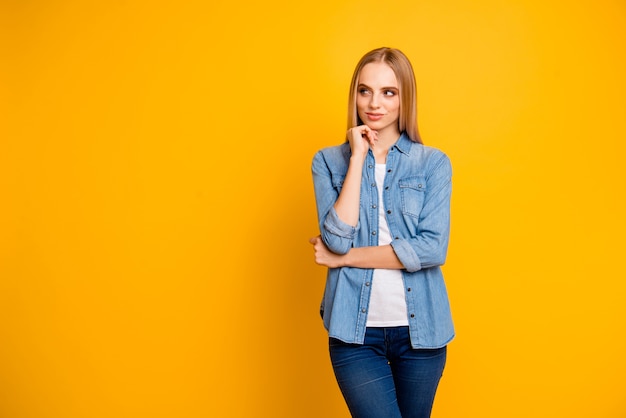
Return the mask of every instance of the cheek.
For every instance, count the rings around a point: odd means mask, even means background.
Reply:
[[[395,113],[399,113],[400,107],[400,103],[398,99],[397,101],[395,101],[393,106],[393,110]]]

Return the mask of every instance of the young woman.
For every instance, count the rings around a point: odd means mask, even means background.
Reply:
[[[350,87],[347,140],[344,144],[319,151],[313,159],[312,168],[320,231],[320,236],[310,239],[314,247],[316,263],[328,267],[327,281],[321,307],[324,324],[329,334],[330,357],[337,381],[353,418],[422,418],[430,416],[435,394],[446,360],[446,346],[454,336],[448,298],[440,266],[444,263],[448,246],[451,182],[451,167],[448,157],[440,151],[423,145],[418,132],[415,78],[410,62],[398,49],[380,48],[367,53],[356,66]]]

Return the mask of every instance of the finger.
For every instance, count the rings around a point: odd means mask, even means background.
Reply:
[[[365,125],[362,125],[358,127],[362,130],[360,130],[361,136],[366,139],[370,142],[378,139],[378,131],[372,130],[369,126]]]
[[[355,138],[362,137],[366,135],[369,128],[365,125],[360,125],[352,128],[348,129],[347,134],[348,137]]]
[[[320,238],[319,236],[315,236],[317,237],[313,237],[309,239],[309,243],[313,244],[314,246],[317,243]]]

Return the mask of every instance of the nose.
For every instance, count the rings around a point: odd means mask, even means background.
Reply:
[[[370,102],[369,104],[371,108],[376,109],[380,107],[379,103],[379,99],[377,94],[373,94],[372,93]]]

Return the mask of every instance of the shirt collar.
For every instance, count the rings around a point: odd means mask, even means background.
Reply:
[[[402,133],[400,137],[397,141],[394,146],[401,152],[407,155],[410,155],[410,153],[413,143],[405,132],[402,132]]]

